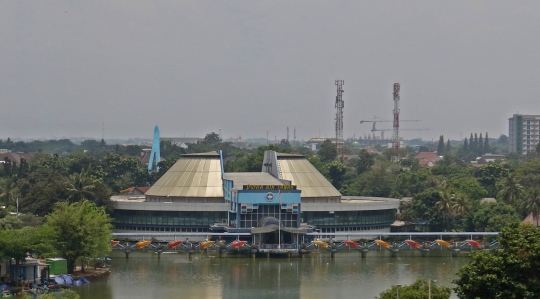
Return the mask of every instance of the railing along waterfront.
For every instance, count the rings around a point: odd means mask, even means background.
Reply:
[[[405,237],[420,236],[470,236],[468,237],[477,236],[498,236],[500,232],[382,232],[342,232],[326,233],[315,232],[313,233],[307,233],[306,236],[327,238],[340,236],[361,237],[380,237],[401,236]],[[113,232],[111,236],[118,237],[134,237],[138,236],[151,237],[169,237],[180,236],[184,237],[195,236],[252,236],[252,233],[220,233],[198,232],[147,232],[133,233]]]

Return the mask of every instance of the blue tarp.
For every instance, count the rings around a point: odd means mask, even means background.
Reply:
[[[55,276],[54,279],[57,284],[65,284],[65,281],[62,276],[58,275],[59,276]]]
[[[5,284],[1,284],[0,287],[0,291],[9,290],[9,287]]]
[[[73,280],[70,276],[66,275],[62,275],[63,280],[64,278],[65,284],[69,284],[69,285],[73,284]]]
[[[87,278],[82,277],[81,278],[74,280],[74,284],[78,284],[76,285],[83,284],[91,282],[86,279]]]

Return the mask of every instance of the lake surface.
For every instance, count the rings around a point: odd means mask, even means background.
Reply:
[[[374,250],[369,252],[366,258],[361,258],[359,251],[339,251],[333,259],[328,252],[313,253],[301,258],[252,258],[239,255],[234,257],[218,258],[216,252],[211,252],[206,256],[202,254],[193,254],[191,261],[186,253],[163,253],[160,259],[151,251],[131,253],[129,259],[125,259],[123,252],[115,251],[111,253],[111,272],[109,276],[86,285],[74,287],[83,299],[97,298],[108,299],[161,298],[248,298],[269,299],[282,298],[286,299],[349,298],[373,298],[383,291],[396,284],[409,285],[418,278],[430,278],[437,281],[438,285],[452,286],[451,282],[459,268],[471,260],[464,254],[458,257],[452,257],[449,251],[432,250],[427,257],[422,257],[420,252],[407,250],[399,252],[397,257],[391,257],[390,252]]]

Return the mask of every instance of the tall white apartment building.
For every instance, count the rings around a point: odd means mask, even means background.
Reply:
[[[514,114],[512,118],[509,118],[509,133],[510,151],[525,155],[530,152],[534,152],[537,144],[540,140],[540,115],[528,115]]]

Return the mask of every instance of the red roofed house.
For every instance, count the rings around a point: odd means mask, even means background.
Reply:
[[[435,163],[441,159],[436,153],[432,152],[420,152],[414,157],[419,160],[419,166],[423,166],[423,167],[427,166],[430,167],[435,165]]]

